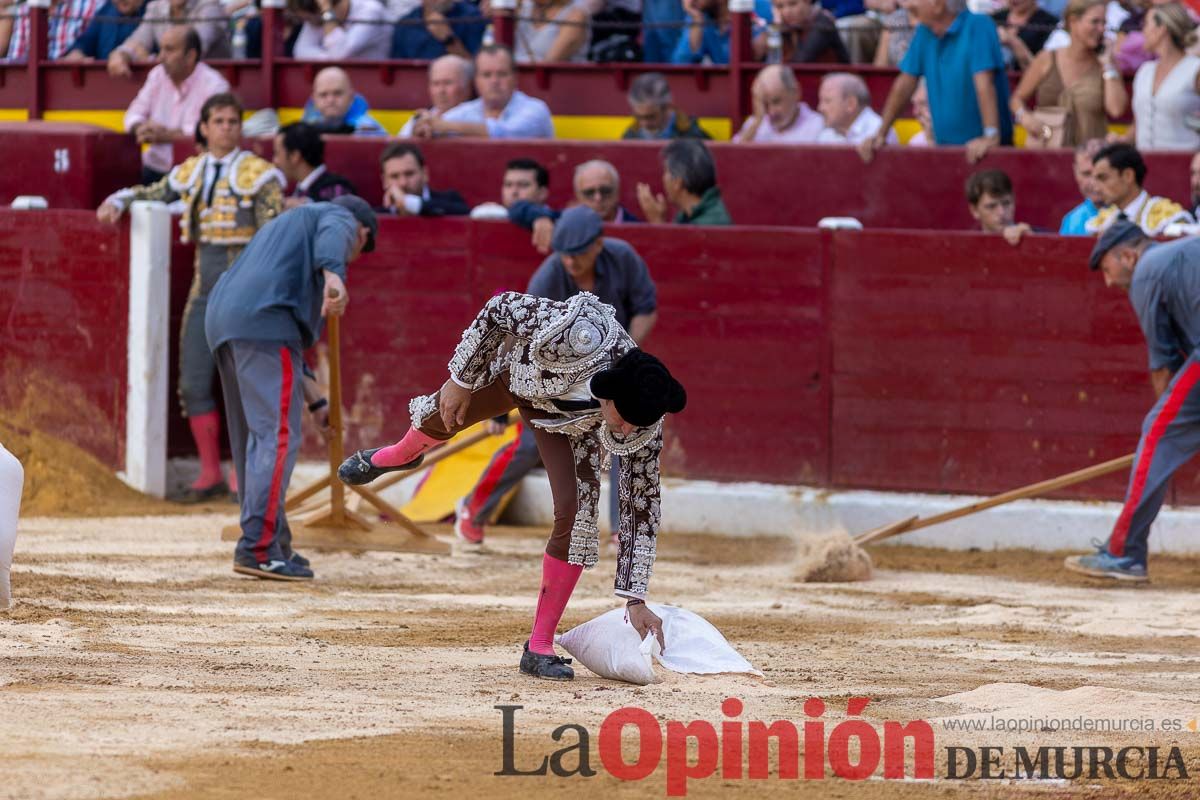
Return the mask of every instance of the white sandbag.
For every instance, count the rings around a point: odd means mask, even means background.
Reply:
[[[665,651],[656,656],[659,663],[675,672],[695,674],[738,673],[747,673],[762,677],[762,673],[756,669],[730,645],[720,631],[699,615],[679,607],[649,604],[652,611],[663,620]]]
[[[572,629],[557,637],[558,643],[577,661],[598,676],[644,686],[655,681],[651,655],[659,648],[654,636],[647,636],[645,641],[640,641],[636,629],[624,619],[625,609],[618,608],[601,615]]]
[[[636,631],[625,619],[625,609],[619,608],[605,613],[562,634],[557,640],[575,660],[594,673],[602,677],[643,685],[655,681],[650,657],[672,671],[695,674],[738,673],[762,674],[732,648],[720,632],[703,618],[685,609],[666,605],[648,604],[650,609],[663,620],[663,634],[667,651],[660,652],[657,641],[652,635],[640,643]]]
[[[11,602],[10,581],[9,577],[15,545],[19,509],[24,480],[23,469],[19,461],[0,444],[0,609],[7,609]]]

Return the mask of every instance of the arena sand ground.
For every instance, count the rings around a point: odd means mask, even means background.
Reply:
[[[665,535],[653,583],[654,596],[707,616],[766,676],[684,676],[665,672],[660,684],[640,688],[597,678],[581,668],[574,683],[536,682],[517,673],[516,662],[531,619],[542,540],[541,531],[497,528],[485,549],[442,557],[379,553],[311,553],[320,580],[310,585],[264,583],[234,575],[218,530],[233,519],[231,507],[212,514],[110,518],[27,518],[22,521],[13,581],[17,605],[0,619],[0,795],[6,798],[177,797],[345,798],[496,797],[664,797],[665,767],[640,782],[622,783],[605,774],[596,752],[600,723],[614,709],[635,704],[665,720],[722,722],[721,702],[732,695],[746,704],[741,720],[804,720],[804,700],[823,697],[828,730],[844,719],[849,696],[873,697],[862,717],[873,723],[930,719],[936,733],[938,779],[927,782],[705,780],[688,783],[689,797],[1029,797],[1193,797],[1200,793],[1200,733],[963,732],[944,730],[941,719],[1034,718],[1192,719],[1200,716],[1200,560],[1156,558],[1151,587],[1101,589],[1059,571],[1060,555],[1024,552],[954,553],[899,547],[877,548],[875,579],[857,584],[800,584],[793,581],[791,540]],[[945,781],[944,747],[1150,745],[1179,747],[1191,780]],[[494,777],[502,767],[501,704],[524,706],[516,718],[516,766],[527,769],[558,748],[549,732],[567,722],[589,729],[595,778]],[[583,577],[562,629],[614,607],[609,559]]]

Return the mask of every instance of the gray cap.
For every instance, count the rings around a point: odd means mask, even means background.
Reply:
[[[375,213],[367,202],[355,195],[342,195],[332,199],[332,203],[343,207],[350,211],[359,223],[369,229],[369,236],[362,252],[372,252],[375,248],[375,242],[378,231],[378,221]]]
[[[602,220],[596,212],[587,206],[576,206],[565,211],[556,222],[552,238],[552,248],[555,252],[566,255],[575,255],[583,251],[602,234]]]
[[[1133,223],[1122,213],[1109,225],[1099,237],[1089,258],[1089,269],[1094,270],[1099,269],[1103,257],[1112,249],[1131,240],[1139,240],[1146,237],[1141,228]]]

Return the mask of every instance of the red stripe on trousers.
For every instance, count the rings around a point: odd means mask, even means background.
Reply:
[[[1173,421],[1193,388],[1200,379],[1200,363],[1192,362],[1177,378],[1159,415],[1155,420],[1144,442],[1136,465],[1129,496],[1113,530],[1109,543],[1109,554],[1118,557],[1123,556],[1132,516],[1142,498],[1148,473],[1158,444],[1166,430]]]
[[[491,495],[500,478],[513,459],[520,444],[522,430],[521,423],[517,423],[516,428],[517,436],[496,455],[486,468],[476,485],[475,489],[467,504],[468,513],[472,521],[478,525],[487,525],[489,520],[475,520],[476,512],[484,505],[484,500]]]
[[[282,479],[288,450],[289,438],[289,419],[293,379],[293,369],[288,348],[280,346],[281,367],[280,417],[275,460],[261,535],[255,549],[265,550],[273,541],[278,513]]]

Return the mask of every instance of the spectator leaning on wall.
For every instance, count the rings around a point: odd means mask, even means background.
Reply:
[[[88,26],[72,45],[70,51],[64,56],[64,60],[83,60],[90,59],[107,60],[114,50],[121,44],[137,29],[144,14],[146,5],[145,0],[108,0],[97,12]]]
[[[554,129],[550,110],[542,100],[527,95],[516,88],[516,74],[512,54],[507,48],[499,45],[489,45],[482,47],[475,60],[475,81],[478,98],[461,104],[438,117],[430,115],[419,115],[413,126],[413,135],[419,138],[454,135],[493,138],[554,138]]]
[[[437,117],[470,99],[474,70],[472,62],[455,55],[448,55],[435,59],[428,67],[428,89],[432,106],[423,112],[419,111],[405,123],[399,133],[400,138],[411,138],[417,119],[424,116]]]
[[[1011,181],[1007,174],[999,170],[982,170],[969,176],[964,187],[970,213],[979,225],[979,230],[984,233],[1001,234],[1010,245],[1018,245],[1024,234],[1034,231],[1029,224],[1015,222],[1015,195]]]
[[[968,162],[978,162],[993,146],[1012,144],[1012,124],[1008,104],[1008,83],[995,26],[989,18],[966,11],[962,0],[910,0],[909,7],[920,23],[885,103],[880,133],[859,145],[864,161],[871,161],[876,150],[886,143],[884,137],[913,96],[921,76],[926,79],[933,125],[939,145],[966,145]]]
[[[823,78],[819,90],[819,110],[826,124],[816,140],[822,144],[858,144],[877,135],[883,136],[888,144],[898,144],[898,139],[894,131],[881,132],[881,118],[870,107],[871,96],[868,87],[861,77],[848,73],[830,73]]]
[[[384,6],[377,0],[288,0],[288,11],[301,20],[301,28],[294,45],[293,56],[298,59],[311,60],[386,59],[390,56],[392,40],[392,26],[388,23]]]
[[[200,57],[206,59],[227,58],[231,55],[227,17],[217,0],[149,0],[142,22],[128,38],[109,55],[108,73],[114,77],[128,77],[132,75],[131,65],[132,61],[149,59],[156,50],[161,54],[162,38],[170,28],[181,25],[190,26],[196,33],[200,42]]]
[[[620,204],[620,182],[619,173],[611,163],[601,160],[592,160],[578,165],[574,171],[573,186],[576,205],[590,208],[598,215],[603,223],[638,223],[643,221]],[[532,231],[532,243],[537,250],[544,254],[549,253],[557,221],[562,213],[546,205],[525,200],[518,200],[509,207],[509,219],[515,224]]]

